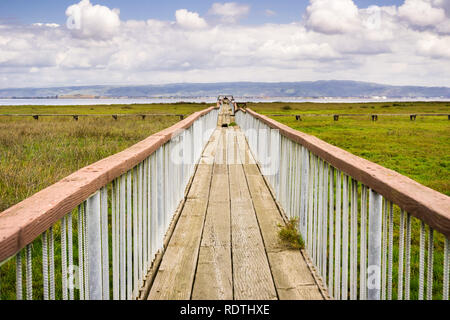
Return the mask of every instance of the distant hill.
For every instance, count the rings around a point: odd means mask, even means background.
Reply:
[[[364,98],[378,96],[392,98],[430,98],[435,97],[450,98],[450,87],[393,86],[374,83],[351,81],[341,81],[334,80],[328,81],[267,83],[249,82],[217,83],[197,83],[154,85],[130,86],[89,86],[42,88],[22,88],[0,89],[0,98],[18,98],[69,97],[126,97],[134,98],[139,97],[199,97],[216,96],[220,94],[232,94],[237,97],[351,97]]]

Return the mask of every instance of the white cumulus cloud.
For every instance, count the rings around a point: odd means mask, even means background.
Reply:
[[[439,24],[445,20],[446,18],[445,10],[443,8],[435,7],[431,4],[433,3],[429,0],[406,0],[404,4],[399,7],[399,17],[405,20],[411,24],[415,26],[423,27],[432,26]]]
[[[327,34],[335,34],[351,32],[359,28],[360,23],[358,13],[358,7],[354,4],[352,0],[311,0],[309,5],[306,10],[306,25],[313,30],[319,32]]]
[[[121,12],[117,9],[111,9],[105,6],[97,5],[92,5],[89,0],[82,0],[77,4],[72,5],[67,8],[66,13],[68,20],[67,26],[72,31],[75,36],[83,38],[108,39],[115,35],[118,31],[121,22],[119,16]]]
[[[222,22],[227,22],[232,23],[236,22],[240,18],[246,16],[250,10],[250,6],[233,2],[229,2],[225,3],[214,3],[210,9],[209,13],[220,17]]]
[[[176,11],[175,15],[176,17],[176,21],[179,26],[190,29],[199,29],[206,28],[207,24],[205,20],[199,16],[199,14],[195,12],[191,12],[185,9],[181,9]]]

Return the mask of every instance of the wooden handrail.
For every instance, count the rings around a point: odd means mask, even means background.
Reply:
[[[450,197],[422,185],[415,181],[392,170],[386,168],[367,160],[354,155],[344,150],[327,143],[316,137],[298,131],[247,108],[244,112],[248,113],[274,129],[278,129],[282,135],[304,146],[314,154],[326,161],[333,166],[377,192],[404,210],[427,224],[434,229],[444,234],[445,236],[450,237]]]
[[[30,243],[98,190],[128,171],[147,158],[160,147],[183,130],[188,128],[199,118],[217,107],[211,107],[202,111],[196,112],[185,119],[166,129],[150,136],[144,140],[119,153],[113,155],[81,169],[65,178],[4,211],[0,215],[0,262],[13,255]]]

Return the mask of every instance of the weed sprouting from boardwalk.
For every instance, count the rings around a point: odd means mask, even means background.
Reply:
[[[286,246],[293,249],[304,249],[304,242],[298,230],[299,220],[296,216],[295,218],[291,218],[287,221],[286,225],[279,224],[278,226],[280,229],[278,233],[281,242]]]

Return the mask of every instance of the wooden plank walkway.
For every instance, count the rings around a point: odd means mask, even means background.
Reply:
[[[281,214],[250,152],[243,132],[237,127],[222,128],[218,127],[206,147],[191,186],[184,206],[151,288],[148,300],[162,299],[203,300],[270,300],[275,299],[298,300],[319,300],[323,297],[305,260],[300,251],[285,248],[278,242],[278,224],[284,224]],[[219,117],[219,126],[230,121],[228,117]]]

